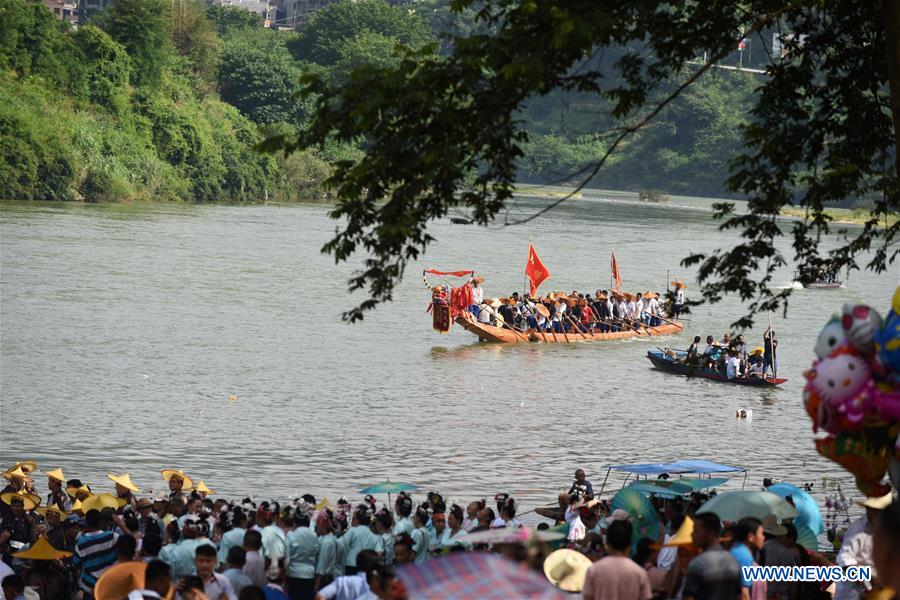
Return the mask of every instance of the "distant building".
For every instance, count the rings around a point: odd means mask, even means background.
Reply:
[[[318,10],[336,1],[337,0],[278,0],[278,8],[276,21],[277,25],[284,27],[295,28],[303,24],[307,18]]]
[[[248,11],[260,15],[262,19],[266,19],[268,4],[266,0],[208,0],[208,4],[222,6],[232,6],[238,8],[242,8]]]
[[[97,13],[111,5],[114,4],[115,0],[78,0],[78,23],[82,25],[85,24]],[[43,0],[47,2],[51,0]]]
[[[76,0],[43,0],[43,4],[47,7],[54,16],[61,20],[77,25],[78,19],[78,6]]]

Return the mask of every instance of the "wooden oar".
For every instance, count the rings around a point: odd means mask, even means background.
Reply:
[[[651,329],[656,332],[657,332],[658,335],[664,335],[661,331],[653,327],[646,325],[639,321],[625,317],[624,319],[627,321],[631,322],[633,324],[637,324],[642,327],[646,329]]]
[[[565,315],[573,325],[576,331],[578,331],[582,336],[584,340],[587,340],[586,333],[581,329],[576,321],[570,316],[569,316],[567,312]]]
[[[543,331],[537,323],[537,320],[533,310],[529,308],[527,304],[523,303],[523,305],[528,313],[535,319],[536,326],[538,331],[541,335],[542,338],[545,343],[549,343],[547,340],[546,336]]]
[[[660,315],[654,315],[658,318],[670,324],[671,324],[675,325],[680,324],[675,321],[673,321],[664,317]]]

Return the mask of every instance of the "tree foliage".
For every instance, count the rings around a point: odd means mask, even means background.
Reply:
[[[0,25],[14,24],[14,30],[0,45],[0,198],[12,199],[108,201],[135,198],[196,201],[256,201],[287,196],[277,161],[252,150],[263,137],[257,126],[237,110],[206,93],[200,83],[204,60],[196,51],[200,47],[218,48],[218,36],[205,23],[204,11],[184,21],[177,53],[169,37],[179,32],[154,16],[154,30],[137,34],[128,48],[99,26],[107,23],[120,36],[125,34],[123,15],[143,14],[158,8],[158,0],[128,0],[75,32],[52,17],[46,7],[23,0],[0,0],[0,12],[7,17]],[[149,61],[159,60],[154,77],[133,74]],[[147,49],[137,41],[161,40],[161,48]],[[217,44],[208,46],[202,38],[212,35]],[[215,83],[214,71],[207,87]],[[65,50],[54,55],[50,49]]]
[[[294,97],[299,90],[300,67],[287,53],[285,36],[261,29],[236,33],[226,38],[219,71],[219,88],[222,99],[234,106],[257,123],[266,124],[285,122],[298,122],[303,110]]]
[[[172,49],[172,43],[168,35],[169,3],[164,0],[117,0],[114,4],[97,15],[93,20],[94,24],[101,28],[126,49],[134,64],[132,72],[132,82],[136,85],[153,86],[160,82]]]
[[[425,18],[404,6],[390,4],[385,0],[340,0],[315,12],[300,32],[298,38],[288,45],[297,59],[325,66],[332,66],[343,58],[341,50],[345,44],[368,32],[382,36],[412,48],[418,48],[434,41],[433,34]]]
[[[486,224],[496,217],[510,197],[528,136],[518,116],[531,98],[560,90],[598,95],[607,103],[613,124],[603,132],[608,149],[583,175],[588,180],[600,173],[609,156],[648,126],[685,91],[736,49],[739,39],[778,25],[797,34],[785,57],[773,57],[760,84],[740,153],[733,163],[729,190],[749,196],[750,215],[736,216],[730,203],[720,204],[717,215],[725,229],[735,229],[742,241],[731,248],[689,259],[686,264],[699,264],[704,296],[714,301],[733,291],[751,302],[750,311],[776,307],[784,296],[774,298],[767,285],[774,269],[788,260],[775,250],[774,240],[784,234],[776,219],[781,208],[793,203],[808,208],[810,217],[791,229],[795,257],[806,277],[823,261],[851,269],[860,250],[877,248],[869,268],[880,271],[897,256],[897,226],[879,225],[881,217],[899,208],[883,14],[878,3],[821,3],[756,0],[740,5],[694,1],[663,5],[636,1],[600,2],[548,0],[484,2],[478,16],[489,31],[455,39],[449,56],[440,59],[423,52],[405,57],[398,66],[360,69],[338,85],[316,75],[305,78],[305,94],[317,100],[315,116],[296,136],[270,140],[268,148],[294,149],[322,146],[330,140],[365,140],[365,156],[353,164],[339,164],[330,182],[339,203],[331,215],[343,223],[325,249],[341,262],[361,251],[368,255],[361,270],[350,280],[350,290],[367,289],[370,297],[344,316],[354,321],[382,301],[389,300],[405,266],[433,241],[427,225],[456,206],[465,206],[479,223]],[[830,201],[880,191],[872,220],[863,232],[823,258],[818,252],[819,238],[830,229],[823,208]],[[327,39],[301,35],[300,54],[333,61],[338,54]],[[706,109],[696,119],[729,120],[728,116]],[[694,138],[693,143],[712,153],[718,141]],[[471,0],[457,0],[456,10],[475,5]],[[473,173],[475,185],[459,191]],[[696,107],[704,108],[703,95],[693,98]],[[694,64],[703,55],[709,63]]]
[[[242,30],[257,29],[262,27],[263,21],[260,15],[235,6],[227,6],[215,4],[210,4],[207,8],[207,18],[213,25],[218,35],[223,37],[233,32]]]

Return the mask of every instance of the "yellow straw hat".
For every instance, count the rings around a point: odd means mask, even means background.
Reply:
[[[107,477],[114,482],[134,492],[140,493],[142,490],[131,481],[129,473],[124,473],[120,475],[107,474]]]
[[[569,592],[582,592],[584,585],[587,571],[593,562],[588,557],[572,549],[559,549],[550,554],[543,563],[544,574],[551,583],[563,590]]]
[[[0,501],[8,505],[11,505],[12,501],[16,499],[20,500],[23,504],[24,510],[29,511],[33,510],[37,505],[29,495],[16,492],[7,492],[0,495]]]
[[[28,476],[28,472],[23,469],[21,464],[17,464],[15,467],[11,468],[3,473],[3,477],[8,480],[10,480],[14,477],[18,477],[27,481],[34,481]]]
[[[185,474],[183,470],[169,469],[165,469],[161,471],[163,479],[167,482],[175,475],[183,480],[182,491],[189,491],[193,486],[193,480]]]
[[[63,483],[67,481],[63,473],[62,468],[58,468],[53,470],[47,471],[45,473],[48,477]]]
[[[328,499],[329,498],[325,498],[316,503],[315,508],[316,511],[319,511],[327,507],[331,506]]]
[[[675,534],[670,540],[662,545],[663,547],[678,546],[685,546],[693,544],[692,535],[694,527],[694,520],[690,517],[685,517],[684,521]]]
[[[56,560],[71,557],[72,552],[58,550],[52,546],[45,535],[41,535],[33,545],[27,550],[12,554],[13,557],[30,560]]]
[[[69,513],[59,508],[55,505],[49,505],[51,506],[37,508],[36,512],[46,519],[47,514],[52,512],[58,515],[60,521],[65,520],[69,515]]]
[[[86,498],[92,494],[90,489],[87,485],[83,485],[80,487],[69,486],[66,488],[66,492],[71,498],[76,499],[80,495],[82,500]]]
[[[130,561],[116,564],[105,570],[96,583],[93,592],[94,600],[120,600],[129,596],[132,591],[144,589],[145,585],[145,578],[147,563],[140,561]],[[169,591],[163,600],[173,600],[176,586],[171,586]]]
[[[83,505],[80,499],[75,499],[72,504],[71,509],[71,513],[79,512],[79,511],[83,513]]]
[[[34,504],[36,508],[42,504],[42,500],[40,496],[36,494],[27,491],[23,491],[19,493],[29,498]]]
[[[118,499],[114,496],[110,494],[96,494],[89,497],[82,502],[82,510],[85,514],[91,510],[96,510],[101,511],[106,508],[117,510],[119,507]]]
[[[197,492],[204,493],[208,494],[215,493],[215,490],[211,489],[207,486],[202,479],[197,485],[195,489]]]
[[[19,468],[23,471],[26,475],[37,470],[38,463],[34,461],[21,461],[16,463],[14,466],[9,468],[4,474],[9,473]],[[8,479],[10,477],[5,477]]]

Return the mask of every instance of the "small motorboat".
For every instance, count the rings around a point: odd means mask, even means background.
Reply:
[[[648,351],[647,357],[656,369],[667,373],[709,379],[725,383],[750,386],[776,386],[785,383],[788,379],[771,377],[737,377],[730,379],[723,373],[715,370],[687,364],[675,360],[672,356],[660,351]],[[686,354],[682,352],[677,354],[682,357]]]
[[[451,223],[456,224],[463,224],[468,225],[473,224],[473,220],[463,217],[450,217],[450,219]]]

